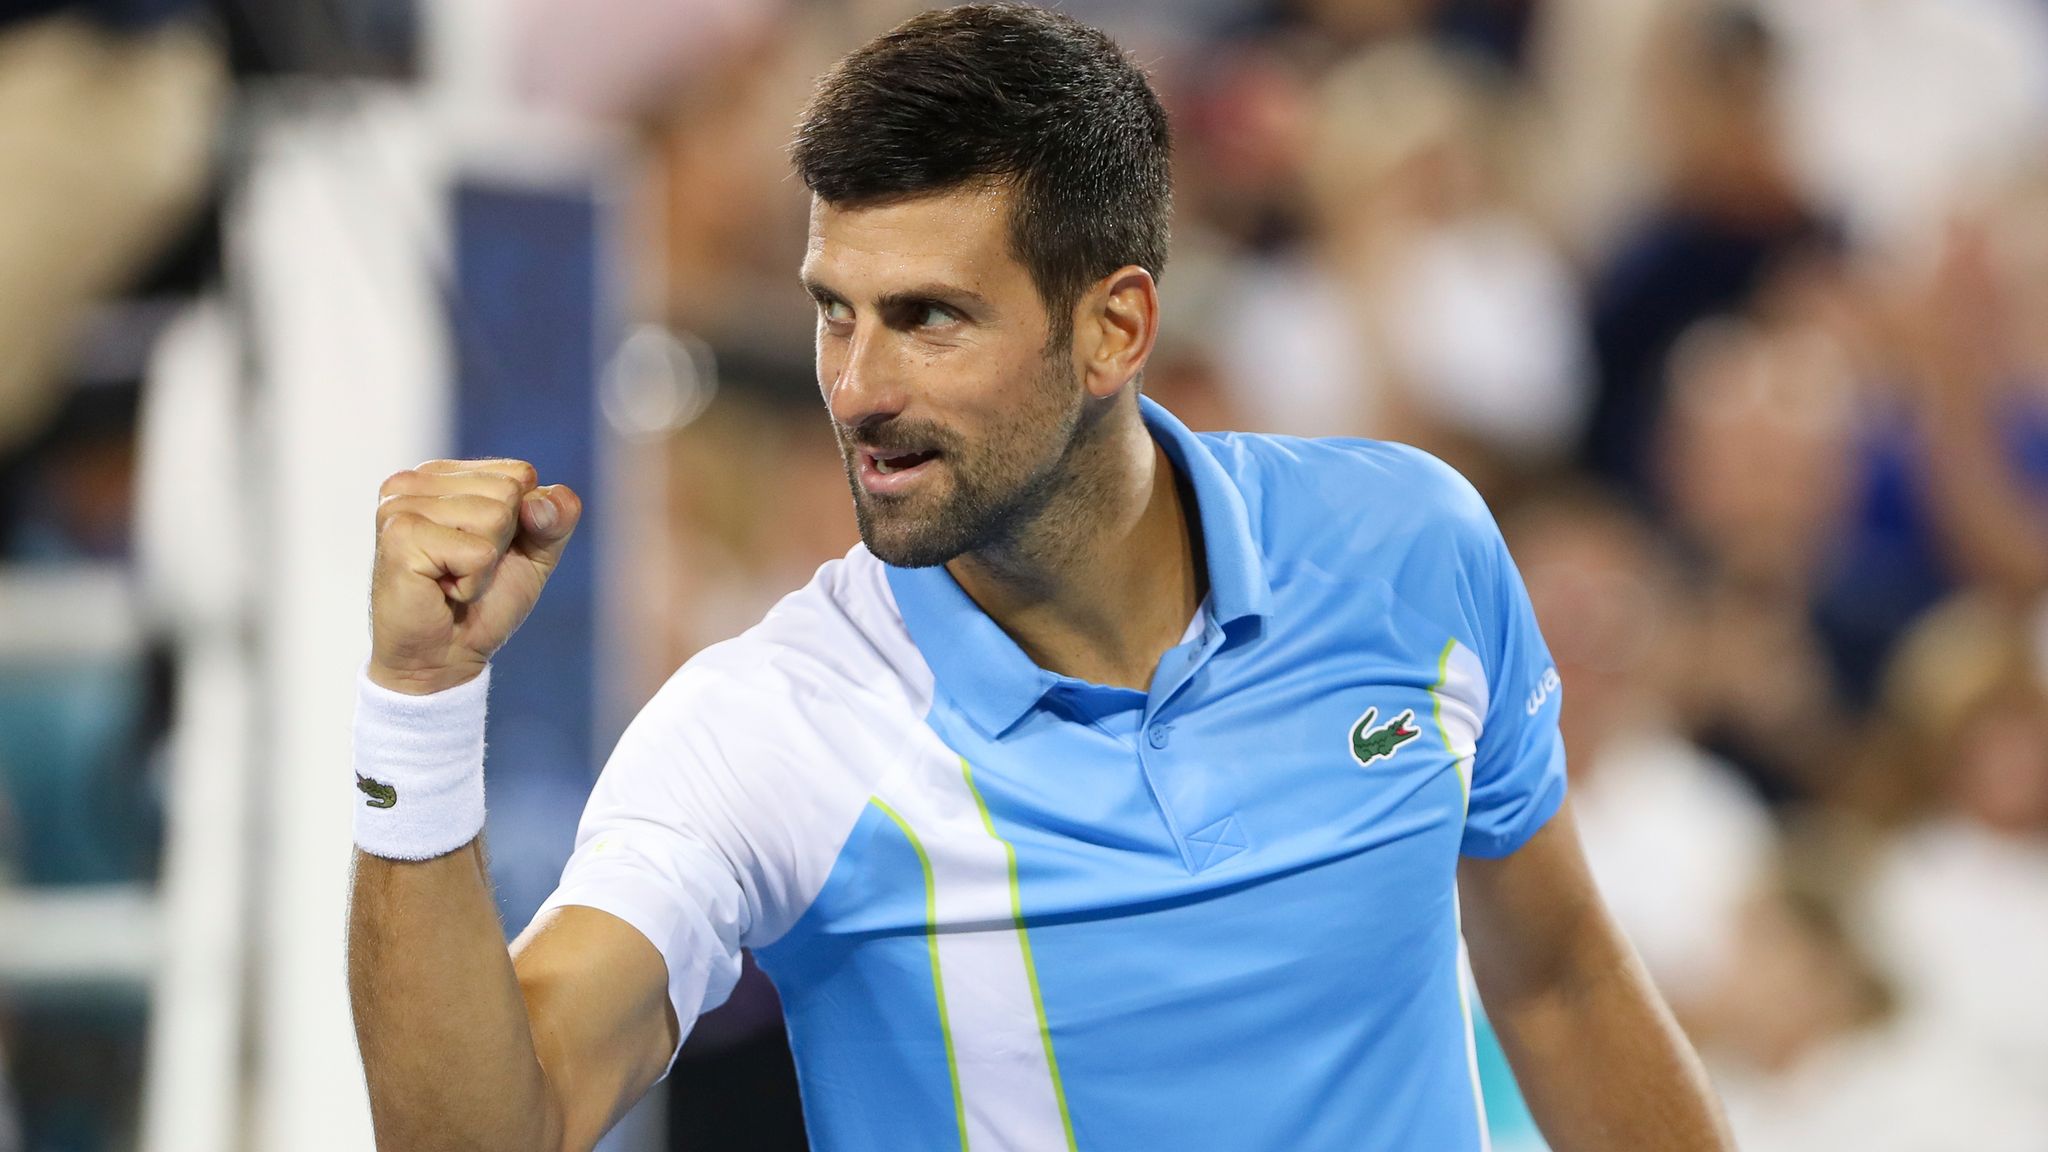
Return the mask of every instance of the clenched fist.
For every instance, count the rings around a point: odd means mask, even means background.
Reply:
[[[535,469],[524,460],[438,460],[392,475],[382,484],[377,512],[377,543],[371,590],[372,651],[368,672],[373,681],[393,691],[425,694],[462,684],[481,673],[487,661],[528,615],[581,517],[581,500],[563,484],[538,487]]]

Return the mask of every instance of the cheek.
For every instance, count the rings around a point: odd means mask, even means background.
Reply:
[[[1017,438],[1020,445],[1030,444],[1035,455],[1050,451],[1066,436],[1077,400],[1077,394],[1071,375],[1065,373],[1064,366],[1039,356],[1027,367],[1017,369],[1012,388],[1016,399],[1011,406],[1017,426]]]
[[[986,350],[957,349],[919,367],[928,387],[927,395],[949,397],[956,412],[975,412],[977,425],[1006,437],[1029,436],[1065,403],[1065,397],[1049,373],[1044,356],[1024,355],[1011,351],[997,356]]]
[[[816,379],[821,394],[828,400],[843,371],[846,356],[844,342],[831,337],[820,324],[814,338],[814,359]]]

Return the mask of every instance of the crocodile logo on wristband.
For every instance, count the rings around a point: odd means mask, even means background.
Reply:
[[[358,773],[356,776],[357,788],[370,798],[365,802],[368,807],[386,809],[394,807],[397,799],[395,786],[378,782],[365,777]]]

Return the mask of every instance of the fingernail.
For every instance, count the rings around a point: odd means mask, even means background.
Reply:
[[[552,500],[544,496],[533,501],[533,521],[536,528],[541,531],[549,530],[556,524],[558,512]]]

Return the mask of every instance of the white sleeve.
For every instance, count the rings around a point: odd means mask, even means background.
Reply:
[[[683,1036],[701,1014],[723,1003],[739,977],[741,947],[763,947],[784,936],[816,899],[869,800],[878,772],[899,759],[905,732],[923,732],[931,684],[899,620],[879,610],[887,590],[882,566],[861,554],[854,564],[828,563],[808,588],[790,596],[746,635],[700,652],[661,689],[629,726],[596,783],[579,826],[576,847],[555,893],[542,906],[582,905],[606,911],[627,922],[653,943],[667,964],[668,992]],[[882,622],[863,628],[838,602],[852,600]]]
[[[580,820],[575,849],[556,891],[543,903],[540,913],[565,904],[597,908],[628,922],[658,949],[667,967],[668,992],[679,1026],[679,1046],[699,1015],[725,1002],[739,976],[741,946],[756,913],[734,860],[719,844],[720,780],[734,776],[709,724],[701,694],[691,691],[687,673],[670,681],[629,725],[599,777]]]

